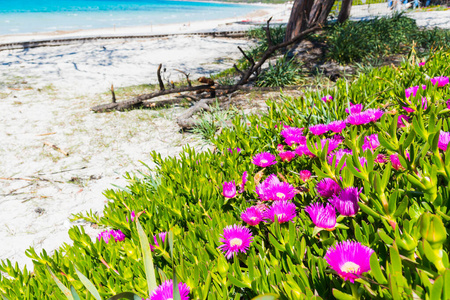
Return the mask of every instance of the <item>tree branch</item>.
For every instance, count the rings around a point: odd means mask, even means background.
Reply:
[[[158,67],[157,71],[157,75],[159,86],[161,91],[165,91],[164,83],[163,82],[161,78],[161,71],[162,65],[161,63]]]

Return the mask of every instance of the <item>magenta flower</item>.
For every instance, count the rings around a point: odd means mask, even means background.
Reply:
[[[425,65],[427,63],[425,62],[421,62],[418,64],[420,67]]]
[[[395,170],[406,169],[401,165],[398,154],[396,153],[391,155],[390,154],[390,159],[393,167]],[[409,161],[410,158],[409,153],[406,153],[406,156]]]
[[[338,196],[336,195],[329,199],[329,201],[336,209],[341,215],[348,216],[355,216],[359,209],[358,200],[359,202],[359,195],[361,191],[354,187],[348,187],[343,190]]]
[[[311,172],[308,170],[301,170],[299,173],[300,179],[304,182],[308,181],[309,180],[311,176]]]
[[[345,109],[346,113],[350,114],[357,114],[361,112],[364,107],[362,104],[354,104],[350,103],[349,106],[350,107]]]
[[[303,134],[303,128],[290,127],[286,126],[281,132],[281,136],[285,138],[285,142],[290,146],[294,144],[301,144],[306,143],[306,138]]]
[[[366,136],[364,139],[364,143],[362,146],[362,150],[365,151],[368,149],[374,150],[381,145],[378,139],[378,134],[371,134],[373,135]]]
[[[385,113],[379,109],[369,109],[367,110],[362,112],[349,115],[346,120],[348,124],[349,123],[353,125],[359,125],[366,124],[372,122],[374,122],[381,118],[381,116]]]
[[[252,163],[258,166],[263,167],[267,167],[276,164],[276,156],[268,152],[265,152],[257,154],[253,157]]]
[[[330,102],[334,99],[333,98],[331,95],[327,95],[321,98],[321,100],[323,100],[325,102]]]
[[[277,150],[278,152],[282,152],[284,148],[285,147],[281,144],[278,144],[277,146]]]
[[[221,238],[219,242],[224,243],[217,248],[221,249],[224,253],[228,260],[233,257],[240,252],[245,253],[248,249],[251,243],[253,238],[250,230],[243,226],[234,224],[236,225],[230,225],[224,228],[223,238]]]
[[[291,151],[283,151],[285,152],[280,152],[279,155],[282,161],[290,162],[295,156],[296,155],[295,152]]]
[[[336,223],[336,216],[335,209],[332,205],[328,204],[324,207],[322,203],[317,202],[312,204],[305,208],[305,210],[309,215],[313,222],[316,226],[330,231],[334,230]]]
[[[450,99],[448,99],[446,103],[447,109],[450,109]]]
[[[339,144],[343,143],[345,139],[340,135],[338,134],[336,135],[335,135],[331,138],[333,139]]]
[[[232,155],[233,151],[237,151],[235,152],[237,153],[241,152],[241,149],[237,147],[238,148],[231,149],[233,148],[229,148],[227,149]]]
[[[409,117],[405,115],[399,115],[398,118],[397,127],[400,128],[406,127],[405,123],[411,122],[410,121],[410,117]]]
[[[157,235],[154,235],[153,237],[154,241],[154,245],[150,244],[150,248],[152,252],[156,249],[155,248],[160,246],[158,242]],[[164,244],[167,234],[167,232],[162,232],[158,234],[159,237]]]
[[[124,240],[126,236],[125,235],[122,231],[118,229],[119,230],[110,230],[102,231],[97,237],[99,241],[104,240],[107,245],[112,236],[115,242],[119,242]]]
[[[274,185],[280,183],[280,182],[276,175],[274,174],[272,174],[266,178],[262,183],[256,186],[256,192],[261,200],[263,201],[267,201],[271,200],[268,192],[269,188]]]
[[[346,159],[348,155],[353,155],[352,150],[348,149],[341,149],[333,153],[332,153],[329,155],[327,161],[331,166],[334,159],[334,157],[336,157],[336,161],[334,167],[337,168],[341,160],[342,159],[346,160]],[[346,166],[346,162],[343,163],[341,170]]]
[[[222,195],[227,198],[232,198],[236,196],[236,186],[235,181],[230,181],[232,182],[225,182],[221,185],[223,185],[223,190]]]
[[[319,182],[316,187],[318,192],[321,197],[325,198],[329,198],[333,196],[334,195],[338,195],[341,191],[342,190],[340,186],[333,179],[329,178],[325,178]]]
[[[242,175],[242,184],[241,182],[239,193],[243,193],[245,190],[245,185],[247,181],[247,177],[248,175],[247,171],[244,171]]]
[[[328,130],[328,126],[324,124],[317,124],[319,125],[314,125],[309,127],[310,132],[314,135],[321,135],[327,132]]]
[[[438,142],[438,146],[440,150],[446,151],[448,147],[448,145],[450,141],[450,132],[440,131],[439,139]]]
[[[385,155],[383,154],[378,154],[374,161],[378,163],[382,164],[387,162],[387,159]]]
[[[247,208],[246,211],[241,214],[241,219],[246,223],[251,226],[255,226],[259,224],[262,221],[263,217],[263,213],[258,207],[254,206]]]
[[[317,149],[322,150],[323,150],[328,141],[328,147],[327,154],[331,153],[331,152],[339,146],[342,142],[341,140],[334,138],[330,138],[326,139],[323,139],[320,141],[321,145],[321,147]],[[310,150],[307,145],[308,144],[301,144],[296,148],[295,153],[300,156],[306,155],[311,157],[315,157],[315,156]],[[317,143],[316,142],[316,147],[318,147]]]
[[[134,222],[135,218],[136,218],[135,211],[132,211],[131,214],[130,218],[131,216],[131,222]],[[129,221],[129,220],[127,216],[126,219],[128,223]]]
[[[265,204],[261,202],[258,202],[256,206],[255,205],[256,209],[257,209],[262,213],[268,209],[268,206]]]
[[[173,292],[174,288],[172,279],[170,279],[164,282],[155,289],[150,296],[151,297],[144,300],[172,300],[174,296],[173,297]],[[182,300],[189,300],[189,297],[190,289],[185,283],[179,282],[178,285],[178,289],[180,293],[181,299]]]
[[[358,242],[348,241],[343,241],[343,242],[336,244],[334,248],[330,247],[326,253],[325,258],[330,267],[338,273],[345,281],[348,280],[353,283],[355,279],[359,278],[360,275],[371,270],[370,263],[370,257],[374,251],[370,248],[365,246]]]
[[[439,84],[438,85],[438,87],[442,87],[448,84],[449,82],[449,78],[445,76],[440,76],[429,79],[433,85]]]
[[[284,223],[289,221],[296,217],[296,208],[295,204],[289,201],[275,201],[269,208],[269,209],[264,212],[264,218],[271,221],[271,222],[275,222],[275,216],[277,216],[278,222],[279,224]]]
[[[346,125],[345,121],[337,120],[339,121],[334,121],[329,123],[328,126],[328,130],[329,130],[336,133],[340,133],[345,129]]]
[[[295,149],[295,153],[300,156],[306,155],[311,157],[315,157],[315,156],[309,149],[306,143],[305,144],[301,144]]]
[[[419,91],[419,86],[412,86],[414,87],[410,87],[406,89],[405,90],[405,97],[408,98],[412,95],[414,97],[416,96],[418,89]],[[424,90],[426,89],[426,85],[422,85],[422,89]]]
[[[289,183],[283,182],[279,182],[281,183],[276,183],[272,185],[270,185],[264,193],[266,194],[269,199],[275,201],[290,200],[294,198],[296,194],[295,188],[291,185]]]

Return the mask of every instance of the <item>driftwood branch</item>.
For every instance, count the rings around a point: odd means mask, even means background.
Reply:
[[[69,156],[69,153],[63,150],[54,144],[51,143],[47,141],[44,141],[43,144],[48,146],[61,153],[66,156]]]
[[[159,86],[161,91],[164,91],[165,89],[164,84],[161,77],[161,71],[162,65],[161,63],[158,67],[157,71],[157,75]]]
[[[116,103],[116,97],[113,84],[111,86],[112,99],[112,103]]]
[[[189,88],[190,87],[192,86],[191,80],[189,78],[190,74],[187,73],[181,70],[177,69],[174,69],[177,71],[183,74],[184,75],[185,75]]]
[[[263,28],[265,30],[266,34],[266,36],[269,47],[273,45],[273,41],[271,36],[270,27],[270,22],[272,19],[272,17],[267,20],[267,26]]]
[[[213,103],[214,99],[202,99],[193,106],[187,110],[181,115],[177,118],[177,124],[184,129],[186,129],[191,128],[196,126],[197,121],[192,118],[194,114],[203,110],[209,111],[211,110],[209,106],[209,105]]]

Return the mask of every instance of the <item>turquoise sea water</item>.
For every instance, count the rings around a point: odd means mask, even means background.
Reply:
[[[198,2],[142,0],[17,0],[0,0],[0,35],[21,33],[48,32],[59,30],[91,29],[96,28],[134,26],[189,22],[234,17],[244,15],[259,8],[255,6],[245,5]]]

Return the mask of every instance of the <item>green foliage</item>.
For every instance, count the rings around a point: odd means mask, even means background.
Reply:
[[[423,30],[419,28],[414,20],[401,14],[390,17],[385,17],[355,22],[348,21],[343,24],[336,24],[331,26],[319,39],[326,42],[328,46],[327,57],[341,63],[348,63],[361,61],[368,58],[378,58],[387,55],[402,53],[408,53],[414,47],[419,51],[418,55],[426,55],[430,50],[443,47],[447,49],[450,45],[450,34],[448,30],[441,29]]]
[[[258,76],[256,83],[257,86],[268,87],[281,87],[298,84],[302,81],[301,68],[294,58],[289,60],[285,56],[280,59],[278,59],[275,65],[269,64],[268,69],[264,70],[263,73]]]
[[[78,226],[68,231],[74,245],[65,245],[50,256],[44,251],[38,255],[31,247],[27,252],[35,266],[33,274],[6,261],[1,263],[0,294],[10,299],[66,299],[48,270],[47,265],[62,284],[73,288],[81,299],[95,299],[78,274],[83,274],[105,299],[126,292],[148,297],[148,272],[153,272],[157,284],[174,277],[190,287],[190,299],[251,299],[260,295],[258,299],[448,299],[450,295],[449,237],[450,219],[450,149],[444,151],[438,147],[440,131],[450,131],[450,110],[445,105],[450,93],[450,86],[438,87],[430,84],[429,78],[449,74],[450,52],[439,52],[429,57],[425,66],[419,67],[413,54],[398,68],[383,67],[360,74],[352,81],[339,80],[332,89],[307,91],[299,98],[283,97],[282,101],[268,101],[268,112],[260,116],[235,116],[232,128],[225,128],[212,139],[216,150],[199,153],[187,146],[178,158],[162,158],[160,154],[151,153],[156,167],[138,176],[129,175],[127,188],[104,191],[109,200],[98,225],[122,230],[126,237],[123,242],[93,240]],[[304,155],[263,169],[251,163],[253,155],[266,151],[276,153],[277,145],[283,143],[285,150],[294,150],[295,146],[286,145],[280,133],[284,126],[308,127],[314,124],[323,124],[347,118],[346,109],[350,102],[364,104],[365,108],[382,108],[385,113],[379,121],[357,126],[347,126],[341,134],[345,139],[340,148],[351,149],[353,154],[335,165],[336,159],[329,161],[328,142],[322,149],[319,138],[305,131],[312,157]],[[248,251],[227,259],[219,248],[224,227],[234,224],[242,224],[241,213],[257,203],[256,184],[273,173],[297,189],[293,202],[297,208],[297,217],[288,223],[264,223],[251,227],[253,239]],[[335,231],[318,230],[303,209],[310,204],[321,200],[316,188],[317,182],[325,177],[335,179],[342,188],[353,186],[361,190],[358,213],[352,217],[338,216]],[[376,252],[370,257],[371,271],[364,273],[352,283],[345,281],[330,268],[324,257],[331,245],[348,240],[358,241]],[[222,183],[233,181],[240,185],[244,171],[248,172],[249,178],[244,191],[231,198],[222,197]],[[155,246],[152,256],[154,272],[144,260],[143,235]],[[377,134],[381,145],[373,151],[362,151],[366,135]],[[405,127],[398,126],[398,114],[406,114],[404,107],[415,109]],[[419,89],[415,97],[405,98],[405,88],[427,84],[426,90]],[[388,159],[382,164],[376,159],[380,153],[385,156],[398,155],[401,168]],[[315,174],[310,180],[303,182],[297,172],[308,169]],[[158,237],[158,247],[153,242],[153,235],[172,231],[165,243]],[[130,220],[133,210],[142,227]],[[420,97],[427,97],[427,108],[421,106]],[[320,100],[326,95],[334,96],[330,103]],[[329,132],[325,136],[332,139],[336,134]],[[241,148],[240,152],[227,150]],[[85,217],[96,220],[91,214]]]

